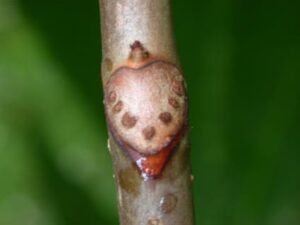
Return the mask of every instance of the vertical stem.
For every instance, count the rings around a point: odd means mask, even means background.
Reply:
[[[118,198],[120,225],[193,225],[193,209],[191,189],[192,179],[189,161],[189,157],[187,132],[184,132],[177,146],[159,177],[154,179],[144,179],[134,162],[117,143],[110,132],[109,146],[114,168],[115,179],[118,191]],[[114,71],[124,65],[130,52],[130,45],[137,40],[144,45],[153,57],[167,62],[179,68],[180,67],[175,49],[171,26],[170,15],[170,0],[100,0],[102,33],[103,62],[102,63],[102,77],[104,88]]]

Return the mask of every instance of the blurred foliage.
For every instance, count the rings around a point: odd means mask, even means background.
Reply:
[[[300,114],[300,23],[299,4],[288,1],[199,1],[193,0],[186,2],[173,0],[174,26],[179,53],[186,76],[189,94],[193,173],[195,178],[194,187],[197,223],[203,225],[300,225],[300,138],[299,134]],[[118,225],[115,189],[113,182],[111,163],[106,147],[107,136],[103,111],[101,83],[99,75],[101,56],[98,2],[70,0],[50,1],[24,0],[0,0],[0,225]]]

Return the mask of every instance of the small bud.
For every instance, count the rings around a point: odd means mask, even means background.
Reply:
[[[131,51],[129,55],[129,59],[132,63],[136,64],[140,63],[144,61],[148,58],[150,54],[149,53],[142,45],[139,41],[135,41],[131,46],[130,44]]]

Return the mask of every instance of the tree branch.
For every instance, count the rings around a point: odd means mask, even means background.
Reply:
[[[105,104],[107,121],[109,129],[109,146],[114,168],[115,179],[118,190],[118,196],[120,223],[124,225],[193,225],[193,209],[191,189],[192,178],[190,170],[187,131],[187,102],[185,94],[185,88],[174,44],[170,19],[170,0],[100,0],[102,31],[102,46],[103,50],[102,77],[105,95]]]

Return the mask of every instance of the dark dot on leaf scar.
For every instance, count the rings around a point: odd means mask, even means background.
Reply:
[[[179,105],[178,101],[174,98],[170,97],[168,100],[169,104],[174,108],[176,109],[179,108]]]
[[[114,106],[112,110],[114,112],[112,113],[117,113],[121,111],[123,107],[123,102],[122,101],[118,101]]]
[[[172,84],[172,88],[173,92],[175,92],[178,96],[182,96],[184,93],[184,89],[181,81],[175,80],[173,80]]]
[[[117,95],[115,91],[111,91],[108,96],[108,99],[109,103],[114,103],[116,100],[117,99]]]
[[[171,113],[167,112],[164,112],[159,115],[159,119],[165,124],[168,125],[172,120],[173,119]]]
[[[123,115],[122,120],[122,122],[121,120],[123,126],[127,128],[131,128],[134,127],[137,121],[137,118],[135,116],[129,115],[131,114],[127,112]]]
[[[143,135],[146,140],[151,140],[155,135],[156,131],[154,127],[153,126],[149,126],[145,128],[144,128],[142,132],[143,132]]]

